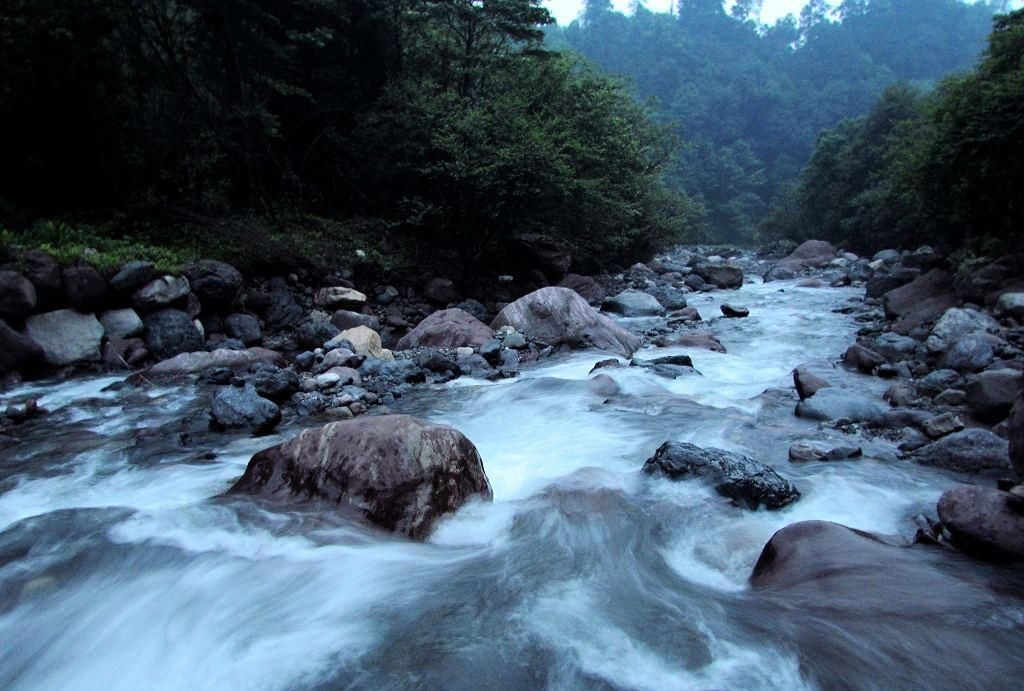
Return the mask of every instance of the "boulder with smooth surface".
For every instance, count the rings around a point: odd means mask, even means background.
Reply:
[[[854,422],[869,422],[881,419],[885,413],[885,408],[875,400],[856,393],[833,387],[827,387],[819,390],[811,396],[797,404],[796,416],[808,419],[833,422],[843,420]]]
[[[943,525],[947,528],[958,546],[969,552],[985,557],[1024,559],[1024,512],[1020,499],[998,489],[968,485],[958,485],[942,495],[937,506],[938,516]]]
[[[914,450],[909,457],[919,464],[960,472],[975,473],[990,471],[1003,472],[1010,469],[1008,442],[987,430],[971,428],[950,434]]]
[[[136,308],[143,312],[154,311],[183,300],[189,295],[191,288],[189,281],[186,277],[165,275],[152,280],[136,291],[133,295],[132,300]]]
[[[666,308],[653,296],[637,290],[626,290],[605,300],[602,306],[602,310],[628,317],[660,316],[665,314]]]
[[[480,347],[494,337],[493,330],[470,314],[459,308],[452,308],[437,311],[429,315],[407,334],[400,339],[396,346],[398,350],[407,350],[420,347],[435,348]]]
[[[130,308],[108,310],[100,315],[100,320],[105,330],[105,334],[108,339],[122,339],[140,335],[144,328],[144,323],[134,309]]]

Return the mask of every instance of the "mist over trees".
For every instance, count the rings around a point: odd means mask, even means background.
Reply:
[[[631,77],[640,99],[654,97],[659,118],[674,124],[685,145],[670,172],[669,183],[703,205],[702,238],[735,243],[757,239],[759,226],[774,204],[783,200],[811,154],[818,134],[847,118],[866,114],[888,85],[904,80],[925,91],[946,75],[975,66],[992,24],[992,14],[1006,3],[965,4],[956,0],[844,0],[832,13],[822,0],[809,1],[798,18],[790,17],[768,27],[755,23],[756,1],[736,2],[729,11],[721,0],[680,0],[676,15],[646,11],[641,3],[632,17],[612,11],[609,0],[588,0],[582,19],[550,34],[553,41],[579,51],[607,71]]]

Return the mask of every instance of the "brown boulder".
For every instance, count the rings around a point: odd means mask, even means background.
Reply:
[[[993,488],[965,485],[960,485],[942,494],[937,506],[938,515],[944,526],[949,530],[957,544],[966,550],[984,556],[1024,559],[1024,514],[1017,498],[1006,492]]]
[[[953,292],[953,277],[949,272],[939,269],[934,269],[905,285],[885,293],[883,303],[886,317],[896,322],[892,330],[904,335],[941,317],[947,310],[957,304],[957,299]]]
[[[723,353],[727,352],[725,346],[713,335],[706,331],[690,331],[682,334],[671,344],[674,346],[682,346],[705,349],[714,352]]]
[[[479,455],[472,443],[457,430],[404,415],[385,415],[343,421],[305,430],[289,441],[260,452],[251,459],[244,474],[231,489],[230,493],[257,494],[274,498],[301,497],[324,500],[351,509],[385,529],[417,539],[426,538],[438,519],[447,513],[455,511],[473,497],[491,500],[492,492]]]
[[[486,325],[464,310],[456,308],[437,311],[431,314],[398,341],[396,348],[401,351],[420,347],[441,348],[464,347],[479,347],[494,337],[493,331]]]

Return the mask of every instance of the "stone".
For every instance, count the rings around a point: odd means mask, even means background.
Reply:
[[[630,361],[630,366],[648,369],[657,375],[672,379],[682,376],[688,376],[699,373],[694,369],[691,358],[686,355],[663,356],[652,360],[643,360],[635,358]]]
[[[0,318],[11,320],[19,320],[33,313],[37,305],[37,293],[34,285],[20,273],[13,271],[0,271]]]
[[[103,325],[91,314],[83,314],[67,308],[31,316],[26,319],[26,335],[42,348],[46,362],[53,366],[60,367],[81,362],[95,362],[101,359],[100,347],[104,333]]]
[[[260,452],[251,459],[244,474],[229,491],[233,494],[255,494],[292,503],[295,496],[316,500],[354,512],[386,530],[417,539],[427,537],[439,519],[473,499],[491,501],[492,491],[479,455],[473,444],[455,429],[404,415],[381,415],[334,422],[321,427],[305,430],[291,440]]]
[[[1017,500],[1009,493],[993,488],[965,485],[959,485],[941,495],[937,508],[939,519],[952,535],[955,543],[966,551],[985,557],[1024,559],[1024,514]]]
[[[942,369],[931,372],[917,381],[916,388],[921,395],[933,397],[948,389],[959,388],[962,382],[962,378],[960,374],[954,370],[948,369]]]
[[[504,307],[491,324],[492,330],[508,325],[532,340],[555,346],[564,345],[575,348],[596,348],[629,357],[641,346],[641,340],[595,310],[580,296],[570,289],[557,287],[545,287],[531,293]]]
[[[449,304],[458,301],[461,297],[453,281],[443,278],[436,277],[427,281],[423,289],[423,294],[427,301],[435,305],[445,307]]]
[[[223,430],[240,429],[248,430],[257,435],[271,433],[281,420],[281,410],[274,402],[260,396],[250,383],[243,386],[226,386],[218,388],[212,398],[212,427]]]
[[[278,331],[292,327],[302,322],[303,312],[289,291],[284,288],[279,288],[272,291],[267,297],[267,306],[262,312],[265,327],[271,331]],[[322,345],[324,339],[315,345]]]
[[[674,480],[690,478],[699,478],[711,484],[717,493],[747,508],[754,509],[762,505],[773,510],[785,507],[798,499],[801,495],[794,485],[780,476],[770,467],[737,453],[711,448],[702,448],[691,444],[671,441],[663,444],[652,457],[647,460],[643,468],[646,473],[661,473]]]
[[[482,321],[488,316],[488,310],[483,304],[476,300],[472,299],[466,299],[453,306],[468,313],[477,319]]]
[[[227,368],[235,370],[242,370],[260,362],[278,366],[284,365],[284,357],[277,352],[264,348],[255,347],[242,350],[218,349],[211,351],[202,351],[184,352],[157,363],[147,370],[148,376],[193,374],[216,368]]]
[[[1024,479],[1024,390],[1017,397],[1007,421],[1008,450],[1012,466],[1018,478]]]
[[[0,320],[0,373],[19,372],[33,370],[44,362],[45,355],[41,346],[29,337],[11,328],[6,321]]]
[[[885,359],[879,354],[859,344],[852,344],[845,352],[843,356],[843,361],[846,365],[854,368],[863,373],[869,374],[885,362]]]
[[[680,335],[673,341],[671,345],[703,349],[719,353],[727,353],[726,348],[715,336],[706,331],[688,331]]]
[[[380,335],[375,331],[365,326],[359,326],[341,332],[334,338],[340,340],[345,340],[352,344],[355,353],[380,358],[383,356]]]
[[[744,318],[749,316],[749,309],[745,307],[726,303],[721,305],[720,309],[723,315],[727,318]]]
[[[187,278],[167,275],[152,280],[134,293],[132,298],[134,306],[141,312],[153,311],[175,303],[186,298],[191,290],[190,284]]]
[[[126,339],[141,334],[144,328],[144,323],[134,309],[130,308],[109,310],[101,314],[99,319],[103,326],[107,339]]]
[[[298,375],[292,370],[283,368],[267,362],[259,362],[251,367],[251,373],[247,379],[252,385],[259,396],[278,403],[282,402],[288,399],[299,390],[299,382]]]
[[[558,281],[566,275],[572,262],[571,255],[567,244],[559,239],[541,234],[521,234],[510,239],[507,248],[508,254],[507,258],[516,266],[529,270],[537,269],[549,280]]]
[[[196,328],[192,318],[185,312],[175,309],[164,309],[147,315],[144,319],[144,337],[148,348],[157,359],[169,358],[180,353],[203,350],[203,337]]]
[[[364,293],[345,286],[334,286],[319,288],[314,297],[314,303],[319,307],[333,310],[340,309],[360,309],[366,305],[367,297]]]
[[[693,267],[693,272],[705,282],[718,288],[727,289],[737,289],[743,286],[743,271],[739,266],[728,264],[701,263]]]
[[[810,442],[802,441],[792,444],[788,453],[788,458],[792,462],[827,461],[839,461],[860,457],[864,454],[861,448],[849,446],[831,447],[826,447]]]
[[[922,425],[922,429],[927,436],[932,439],[937,439],[962,430],[966,427],[963,422],[955,413],[947,412],[927,419]]]
[[[765,280],[778,280],[784,277],[791,278],[797,274],[809,268],[821,268],[826,266],[836,258],[837,252],[836,248],[828,242],[817,240],[807,240],[796,248],[792,253],[776,263],[765,276]]]
[[[259,322],[257,318],[251,315],[242,313],[234,313],[224,318],[223,323],[224,328],[227,335],[240,341],[247,346],[253,345],[259,343],[262,339],[262,334]]]
[[[376,331],[380,331],[380,320],[375,316],[343,309],[339,309],[334,312],[331,317],[331,321],[333,325],[342,331],[359,326],[364,326]]]
[[[669,316],[669,324],[682,323],[701,322],[702,318],[698,310],[693,307],[686,307],[672,312]]]
[[[628,317],[662,316],[666,313],[665,307],[653,296],[637,290],[626,290],[613,297],[606,299],[602,305],[602,310]]]
[[[800,399],[804,400],[813,396],[822,389],[832,386],[828,382],[809,371],[806,367],[798,367],[792,371],[795,388]]]
[[[997,423],[1007,417],[1018,395],[1024,388],[1024,375],[1019,371],[1012,369],[999,369],[982,372],[969,378],[965,391],[966,395],[966,404],[975,418],[984,422]]]
[[[295,338],[301,346],[312,349],[321,347],[339,334],[339,330],[330,320],[324,312],[312,311],[295,331]]]
[[[151,262],[145,261],[133,261],[125,264],[119,270],[109,281],[109,289],[118,293],[128,293],[133,292],[150,282],[156,275],[155,265]]]
[[[684,278],[684,285],[694,292],[703,292],[711,289],[711,286],[702,278],[698,274],[691,273]]]
[[[215,307],[226,307],[233,303],[241,290],[243,279],[241,273],[234,267],[224,262],[206,259],[193,262],[185,266],[184,273],[190,282],[192,291],[199,297],[203,304]]]
[[[44,308],[49,309],[59,306],[64,297],[63,288],[62,270],[56,259],[45,251],[35,249],[26,251],[19,256],[18,263],[23,275],[35,288],[37,299],[35,309]],[[4,300],[0,299],[0,305]]]
[[[936,354],[945,352],[960,339],[969,334],[976,333],[995,333],[1001,328],[997,321],[985,313],[972,309],[955,307],[946,310],[932,328],[926,343],[929,351]]]
[[[859,394],[832,387],[819,389],[814,395],[803,400],[797,404],[796,415],[803,418],[825,421],[837,421],[844,420],[852,422],[868,422],[880,420],[886,414],[883,406],[875,401]]]
[[[654,297],[667,311],[674,311],[686,308],[688,304],[685,291],[681,289],[665,285],[656,285],[646,289],[646,292]]]
[[[994,312],[995,316],[1000,319],[1004,319],[1013,318],[1019,320],[1024,320],[1024,292],[1011,292],[1000,295],[995,305]]]
[[[107,285],[101,274],[92,266],[85,263],[66,267],[62,274],[62,282],[65,294],[70,305],[80,311],[92,311],[102,306],[104,299],[107,294]]]
[[[919,345],[918,341],[912,338],[894,333],[889,332],[879,335],[875,340],[873,350],[887,359],[891,361],[899,361],[908,359],[914,356]]]
[[[883,297],[883,305],[887,319],[896,320],[891,330],[904,335],[939,318],[948,309],[956,305],[956,297],[952,291],[952,275],[942,269],[933,269],[903,286],[889,291]]]
[[[145,342],[139,338],[131,338],[119,339],[115,338],[109,340],[103,345],[101,353],[103,363],[112,367],[131,368],[142,363],[149,357],[149,353],[145,346]]]
[[[966,404],[967,398],[966,392],[959,389],[946,389],[933,398],[933,404],[941,406],[959,407]]]
[[[916,269],[900,268],[887,273],[877,273],[867,280],[865,287],[865,297],[874,299],[881,298],[887,293],[910,283],[920,275],[920,271]]]
[[[966,334],[952,343],[940,359],[944,366],[961,372],[973,372],[983,369],[991,364],[995,358],[995,349],[996,339],[990,335],[976,332]]]
[[[399,351],[422,347],[435,348],[478,347],[495,337],[492,329],[467,312],[457,308],[438,310],[430,315],[399,340],[396,347]]]
[[[959,472],[974,473],[986,471],[1009,471],[1009,453],[1007,441],[986,430],[973,428],[964,430],[947,435],[916,450],[909,455],[911,459],[923,465],[938,467]]]
[[[591,305],[599,305],[604,301],[606,294],[604,290],[601,286],[593,277],[570,273],[564,277],[558,285],[575,291]]]

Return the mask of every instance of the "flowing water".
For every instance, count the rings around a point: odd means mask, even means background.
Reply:
[[[495,383],[461,380],[405,397],[395,409],[456,426],[477,445],[494,489],[493,504],[473,503],[444,521],[425,544],[395,538],[313,506],[283,507],[221,495],[242,472],[251,454],[296,431],[258,440],[214,435],[189,426],[190,416],[204,404],[192,387],[104,392],[111,378],[23,388],[8,397],[35,395],[54,412],[17,446],[0,453],[0,689],[564,689],[1015,688],[1024,672],[1024,609],[1018,572],[930,550],[922,562],[956,580],[971,597],[952,597],[891,578],[868,579],[872,592],[816,591],[810,596],[750,588],[746,581],[763,545],[780,527],[805,519],[824,519],[879,533],[911,538],[917,512],[934,513],[935,501],[955,476],[898,461],[891,442],[859,439],[866,457],[851,462],[790,464],[785,452],[796,439],[844,440],[844,434],[796,418],[789,374],[798,363],[835,358],[854,337],[854,318],[832,311],[855,297],[855,290],[796,288],[792,283],[751,284],[727,297],[752,309],[749,319],[717,321],[713,327],[729,354],[689,350],[701,375],[669,381],[641,368],[605,369],[621,390],[610,396],[590,382],[589,369],[605,354],[579,352],[527,368],[518,379]],[[666,439],[739,451],[774,466],[800,488],[804,498],[778,513],[737,509],[698,482],[674,482],[640,473],[644,460]],[[836,383],[878,395],[880,381],[835,370]],[[693,301],[706,316],[718,313],[719,295]],[[641,358],[684,351],[652,348]]]

